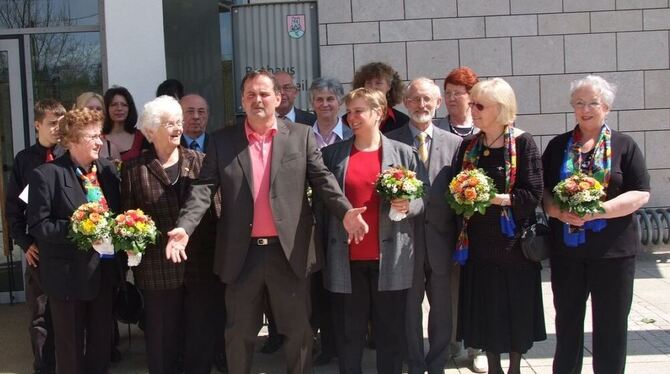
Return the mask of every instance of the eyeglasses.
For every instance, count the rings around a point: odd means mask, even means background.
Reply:
[[[176,121],[172,122],[162,123],[161,125],[168,130],[170,130],[176,127],[181,128],[182,128],[183,124],[184,123],[180,120],[181,121]]]
[[[454,97],[454,98],[463,96],[467,94],[467,92],[465,91],[445,91],[444,95],[446,97],[444,98],[449,98]]]
[[[475,102],[469,102],[469,104],[468,104],[471,109],[474,108],[475,108],[479,111],[483,111],[486,107],[483,104]]]
[[[188,116],[193,116],[197,113],[201,117],[206,115],[207,114],[207,110],[205,109],[186,109],[188,110],[184,111],[184,114]]]
[[[86,140],[84,141],[91,142],[97,140],[102,140],[102,134],[98,133],[93,135],[83,134],[81,135],[81,139]]]
[[[280,86],[280,91],[291,91],[296,89],[297,87],[294,85],[287,84],[287,85]]]
[[[423,103],[428,104],[432,103],[434,100],[434,98],[427,96],[418,96],[414,97],[407,97],[407,100],[413,103],[419,104],[419,105]]]
[[[587,107],[592,110],[599,108],[602,104],[602,103],[594,101],[592,102],[587,103],[583,101],[579,100],[577,101],[572,103],[573,108],[576,109],[583,110]]]

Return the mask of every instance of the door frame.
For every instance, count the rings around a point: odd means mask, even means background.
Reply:
[[[27,107],[28,97],[26,86],[26,68],[27,68],[24,51],[24,39],[20,36],[1,36],[0,41],[0,51],[6,52],[8,56],[8,64],[9,86],[12,132],[12,157],[28,146],[36,135],[30,133],[29,112]],[[10,290],[0,292],[0,304],[4,304],[25,301],[25,284],[23,275],[27,269],[22,250],[15,250],[16,246],[9,244],[13,247],[10,255],[4,260],[13,264],[20,260],[22,280],[18,280],[10,277],[9,281],[10,285]],[[3,235],[7,235],[4,230],[9,226],[3,220]],[[21,290],[11,289],[19,284],[24,284]],[[13,266],[8,266],[8,272],[14,275]],[[21,257],[17,259],[13,258],[17,253]],[[4,219],[4,200],[2,204]],[[9,242],[3,238],[3,244]],[[5,182],[0,179],[0,184]],[[8,163],[4,159],[3,164]]]

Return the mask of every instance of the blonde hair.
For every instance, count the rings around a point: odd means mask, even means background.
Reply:
[[[86,107],[86,105],[90,100],[90,99],[94,98],[98,100],[102,109],[103,116],[106,116],[106,110],[103,96],[97,93],[88,91],[90,92],[84,92],[77,97],[73,106],[73,109],[80,109]]]
[[[69,111],[63,116],[59,122],[59,133],[61,141],[60,143],[63,147],[68,148],[70,144],[78,142],[81,138],[82,131],[92,127],[97,127],[102,128],[102,122],[104,121],[104,117],[101,112],[84,108],[78,108]]]
[[[386,118],[387,108],[387,101],[384,93],[378,90],[363,87],[352,90],[344,97],[344,102],[347,106],[353,101],[357,99],[361,99],[365,100],[369,107],[373,110],[379,111],[380,115],[380,120],[382,121]]]
[[[515,121],[517,112],[517,103],[514,91],[510,85],[506,81],[501,78],[494,78],[489,80],[481,81],[474,86],[470,92],[470,96],[475,102],[478,99],[483,97],[496,103],[498,107],[498,115],[495,122],[505,125],[511,124]]]

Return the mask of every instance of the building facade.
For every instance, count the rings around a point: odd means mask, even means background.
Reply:
[[[667,149],[670,139],[670,5],[668,0],[322,0],[308,2],[317,8],[317,28],[304,30],[318,40],[318,67],[312,70],[338,79],[349,87],[356,68],[370,61],[383,61],[394,67],[405,81],[421,76],[432,78],[441,86],[448,71],[463,64],[471,67],[482,77],[503,77],[516,91],[520,112],[516,125],[534,135],[542,149],[553,136],[575,126],[569,99],[569,82],[592,72],[618,84],[618,93],[608,120],[611,126],[632,136],[645,154],[653,186],[649,207],[670,207],[670,159]],[[46,97],[56,97],[69,106],[81,91],[101,92],[115,85],[128,87],[139,107],[154,97],[156,86],[166,78],[181,79],[187,91],[201,93],[211,106],[210,130],[233,122],[236,90],[233,63],[240,50],[233,48],[233,39],[253,44],[264,40],[263,35],[246,38],[242,35],[267,22],[267,18],[252,19],[243,28],[235,24],[232,15],[236,7],[272,5],[278,1],[239,0],[229,1],[195,0],[0,0],[0,141],[5,184],[14,154],[35,141],[32,113],[33,102]],[[306,107],[310,77],[300,81],[302,105]],[[16,249],[12,260],[0,255],[0,265],[21,259]],[[6,288],[0,280],[0,302],[6,301]],[[5,238],[3,248],[11,247]]]

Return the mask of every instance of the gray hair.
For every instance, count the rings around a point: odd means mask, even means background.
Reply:
[[[408,85],[404,92],[404,96],[407,97],[409,92],[411,88],[419,84],[425,84],[429,86],[433,92],[434,98],[439,98],[441,95],[440,87],[431,79],[424,77],[418,77],[420,78],[413,79]]]
[[[182,108],[178,101],[172,96],[163,95],[150,101],[144,105],[144,109],[140,117],[136,127],[145,137],[151,144],[152,140],[152,136],[161,124],[164,117],[169,116],[178,116],[180,121],[183,119]]]
[[[338,102],[341,103],[344,95],[344,90],[342,84],[337,79],[329,77],[321,77],[314,80],[310,86],[309,90],[310,92],[310,99],[314,100],[313,99],[316,94],[321,91],[327,91],[333,94],[337,97]]]
[[[615,84],[608,82],[602,77],[594,75],[587,75],[589,76],[571,82],[570,89],[570,93],[571,99],[577,90],[586,87],[591,87],[595,92],[599,94],[603,102],[607,105],[608,109],[611,109],[615,96],[617,88]]]

